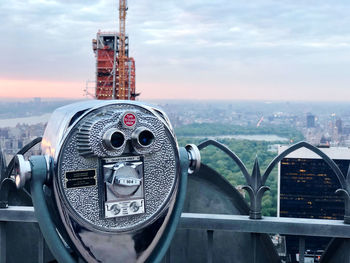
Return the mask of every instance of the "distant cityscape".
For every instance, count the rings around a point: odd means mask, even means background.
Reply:
[[[299,138],[321,148],[336,147],[340,148],[325,149],[339,152],[341,148],[348,156],[350,144],[350,109],[349,104],[333,103],[277,102],[235,101],[154,101],[149,103],[158,105],[166,112],[180,140],[192,139],[196,141],[207,138],[212,138],[220,140],[238,140],[263,141],[268,143],[267,151],[273,156],[282,149],[278,145],[288,145],[296,142],[289,137],[290,133],[282,131],[297,131]],[[277,215],[283,217],[321,218],[328,219],[341,219],[344,213],[342,200],[333,193],[338,186],[338,182],[327,165],[320,159],[311,159],[303,151],[300,156],[292,155],[282,160],[278,174],[272,177],[270,183],[272,190],[269,196],[271,200],[270,208],[276,211],[277,204]],[[34,139],[43,135],[50,113],[56,108],[74,102],[66,100],[56,101],[46,101],[39,98],[35,98],[31,100],[19,102],[0,101],[0,148],[5,155],[7,162],[24,146]],[[280,256],[283,262],[298,262],[298,241],[294,236],[273,236],[276,247],[282,246]],[[311,259],[304,262],[320,262],[316,259],[324,252],[329,239],[315,239],[309,238],[306,246],[305,259]],[[345,174],[349,163],[349,157],[335,160]],[[40,148],[38,144],[29,154],[40,154]],[[246,195],[239,183],[233,183],[242,195]],[[235,152],[244,156],[243,160],[248,153]],[[215,164],[217,157],[213,158],[214,166],[220,167]],[[243,142],[245,148],[249,148],[247,142]],[[239,182],[235,176],[233,182]],[[274,185],[278,183],[278,190]]]
[[[302,133],[306,141],[314,145],[350,147],[350,108],[348,104],[344,103],[318,103],[296,102],[270,102],[248,101],[153,101],[152,104],[156,104],[164,109],[168,115],[174,128],[178,128],[195,123],[219,123],[227,125],[232,125],[245,126],[258,129],[261,127],[278,126],[296,129]],[[20,148],[35,138],[43,135],[49,114],[56,108],[74,102],[71,100],[45,100],[38,98],[33,98],[32,100],[26,101],[0,101],[0,147],[4,152],[8,161]],[[46,119],[40,117],[33,121],[33,116],[44,116],[45,114]]]
[[[195,122],[200,123],[221,123],[244,126],[254,126],[258,129],[259,127],[276,125],[295,128],[302,133],[306,141],[314,145],[335,146],[350,147],[350,113],[348,104],[317,103],[261,102],[202,102],[192,103],[169,103],[161,105],[169,116],[175,128]]]
[[[0,128],[0,147],[5,155],[7,164],[13,156],[24,146],[29,143],[34,139],[43,135],[43,132],[46,126],[46,123],[41,123],[37,124],[30,125],[24,124],[19,124],[14,127]],[[31,154],[39,154],[40,152],[38,145],[32,150]]]
[[[44,101],[39,98],[33,98],[32,100],[26,101],[0,101],[0,146],[6,158],[7,162],[24,146],[34,139],[43,135],[50,113],[56,108],[74,102],[70,100],[48,101]],[[41,149],[37,146],[31,150],[30,154],[39,154]]]

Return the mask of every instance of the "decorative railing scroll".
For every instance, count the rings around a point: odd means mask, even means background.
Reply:
[[[341,194],[345,201],[345,208],[344,223],[350,224],[350,166],[346,178],[335,162],[319,149],[311,144],[302,141],[291,146],[273,159],[266,169],[262,176],[261,175],[260,169],[257,157],[256,157],[251,176],[244,164],[237,155],[224,145],[214,140],[208,140],[198,145],[199,150],[201,150],[210,145],[211,145],[221,150],[225,153],[237,164],[244,176],[247,184],[243,187],[248,193],[250,200],[250,219],[262,219],[261,209],[262,199],[264,194],[269,188],[265,184],[273,168],[284,158],[289,154],[301,148],[307,148],[322,158],[330,167],[334,172],[340,182],[341,188],[336,190],[336,193]]]

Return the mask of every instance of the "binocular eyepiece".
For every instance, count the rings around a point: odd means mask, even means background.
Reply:
[[[149,129],[141,127],[135,130],[132,135],[132,141],[134,145],[137,145],[143,147],[148,147],[152,145],[155,139],[155,136]]]
[[[111,129],[107,131],[106,131],[102,138],[104,146],[109,150],[111,151],[120,149],[126,143],[127,139],[125,138],[125,134],[121,131],[117,129]],[[155,140],[155,136],[153,132],[149,129],[144,127],[138,127],[131,135],[131,141],[133,146],[140,147],[149,147],[153,144]]]
[[[109,150],[115,150],[119,149],[124,145],[125,141],[125,135],[120,130],[114,129],[110,129],[104,134],[102,139],[105,147]]]

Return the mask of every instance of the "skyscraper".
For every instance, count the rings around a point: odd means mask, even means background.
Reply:
[[[290,154],[280,162],[278,181],[278,216],[285,217],[305,218],[326,219],[343,219],[344,211],[344,203],[342,198],[334,193],[340,186],[338,179],[326,162],[317,155],[307,149],[302,148]],[[321,148],[322,151],[335,161],[342,173],[346,175],[350,162],[350,148],[338,147],[336,148]],[[306,242],[306,249],[315,250],[324,250],[329,240],[326,238],[309,238]],[[294,256],[298,250],[298,242],[297,238],[287,237],[287,251]],[[280,153],[287,148],[282,146],[278,148]]]
[[[343,127],[342,122],[342,120],[341,119],[337,119],[335,123],[335,125],[337,129],[338,134],[342,134]]]
[[[98,31],[96,39],[93,39],[93,47],[96,57],[96,88],[95,97],[98,99],[102,99],[106,100],[111,99],[123,99],[134,100],[137,95],[135,89],[135,62],[133,58],[129,56],[129,50],[128,37],[125,38],[125,55],[127,58],[125,65],[127,70],[124,73],[124,86],[127,92],[120,96],[120,83],[121,77],[119,69],[118,59],[120,51],[120,36],[115,32],[104,32]]]
[[[310,113],[308,113],[306,117],[306,127],[309,128],[314,128],[315,126],[315,115],[314,115]]]

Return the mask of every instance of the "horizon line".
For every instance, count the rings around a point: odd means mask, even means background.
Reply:
[[[224,99],[226,98],[220,99],[211,99],[181,98],[147,98],[140,100],[136,101],[146,101],[144,102],[151,101],[191,101],[200,102],[211,101],[216,102],[214,101],[223,102],[221,101],[228,102],[256,102],[275,103],[277,102],[282,103],[294,102],[329,103],[333,102],[340,103],[350,103],[350,100],[304,100],[292,99],[288,100],[282,99],[284,100],[274,99]],[[96,98],[92,98],[82,97],[83,98],[75,97],[41,97],[37,96],[27,97],[0,97],[0,101],[7,101],[5,100],[13,101],[28,100],[32,100],[38,98],[42,100],[59,101],[65,100],[68,101],[94,100]]]

